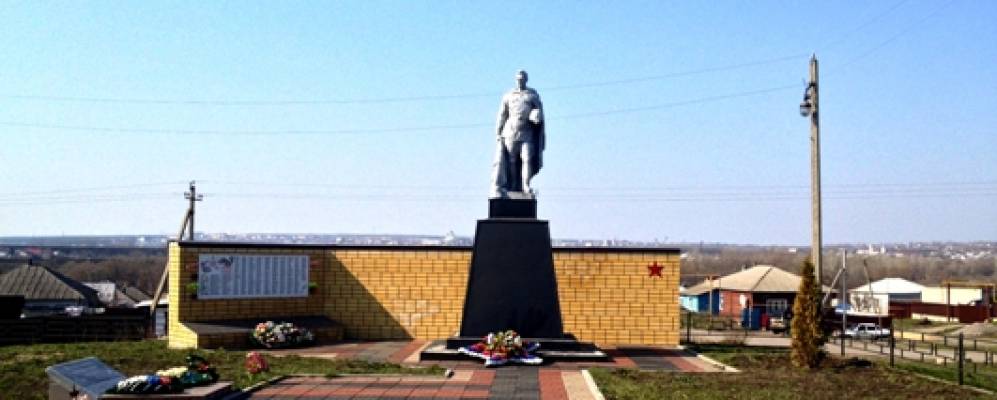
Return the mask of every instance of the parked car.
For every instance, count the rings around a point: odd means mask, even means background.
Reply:
[[[781,316],[769,317],[769,327],[768,329],[772,332],[777,334],[781,334],[786,331],[788,327],[787,324],[787,320]]]
[[[867,338],[876,339],[889,337],[891,333],[889,329],[879,327],[878,325],[871,323],[860,323],[845,330],[843,334],[845,337],[852,338],[860,338],[864,339]]]

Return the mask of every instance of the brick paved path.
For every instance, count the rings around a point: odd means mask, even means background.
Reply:
[[[454,375],[448,378],[441,376],[412,376],[360,375],[330,378],[304,376],[290,377],[251,393],[251,399],[415,399],[478,398],[482,399],[595,400],[602,396],[583,371],[589,367],[630,368],[684,372],[707,372],[718,371],[715,367],[683,351],[674,349],[625,347],[605,349],[614,359],[610,362],[554,362],[540,367],[511,365],[486,370],[479,361],[418,362],[418,353],[429,343],[421,341],[398,342],[357,342],[293,350],[269,351],[271,355],[293,354],[331,359],[342,358],[356,358],[423,366],[438,365],[455,370]]]

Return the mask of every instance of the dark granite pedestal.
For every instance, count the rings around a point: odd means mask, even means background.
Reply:
[[[563,338],[563,329],[551,249],[548,221],[522,218],[492,218],[478,221],[459,336],[480,338],[491,332],[514,329],[523,337],[536,338]]]
[[[537,216],[537,203],[535,198],[493,198],[489,200],[489,219],[502,218],[518,218],[535,220]]]
[[[489,333],[513,329],[525,340],[540,342],[540,356],[547,358],[576,359],[607,359],[606,355],[591,344],[579,342],[564,332],[553,260],[548,222],[536,219],[536,199],[523,197],[489,199],[489,219],[478,220],[474,243],[468,282],[459,335],[429,347],[421,353],[422,359],[442,360],[463,357],[455,350],[479,341]]]

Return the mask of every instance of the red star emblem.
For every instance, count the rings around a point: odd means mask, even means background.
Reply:
[[[648,277],[653,277],[658,276],[656,277],[662,278],[663,276],[662,274],[663,266],[659,265],[656,261],[649,265],[647,266],[649,273]]]

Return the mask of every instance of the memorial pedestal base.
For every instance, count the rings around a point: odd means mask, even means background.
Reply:
[[[545,338],[563,338],[563,330],[551,249],[551,245],[547,221],[523,218],[494,218],[478,221],[460,330],[460,337],[483,337],[489,333],[514,329],[522,337]]]
[[[535,353],[546,361],[607,361],[611,358],[604,352],[592,343],[580,342],[572,338],[553,339],[545,338],[524,338],[523,341],[540,343],[540,347]],[[484,338],[474,338],[454,337],[446,340],[436,341],[425,348],[420,355],[420,360],[446,361],[467,360],[468,356],[458,352],[457,348],[473,345]]]
[[[590,343],[581,343],[564,333],[551,245],[548,222],[536,219],[536,199],[490,199],[489,219],[478,220],[459,336],[433,345],[421,353],[422,359],[461,359],[457,349],[477,343],[490,333],[513,330],[526,340],[540,343],[539,355],[544,358],[565,359],[605,359],[609,357]]]

